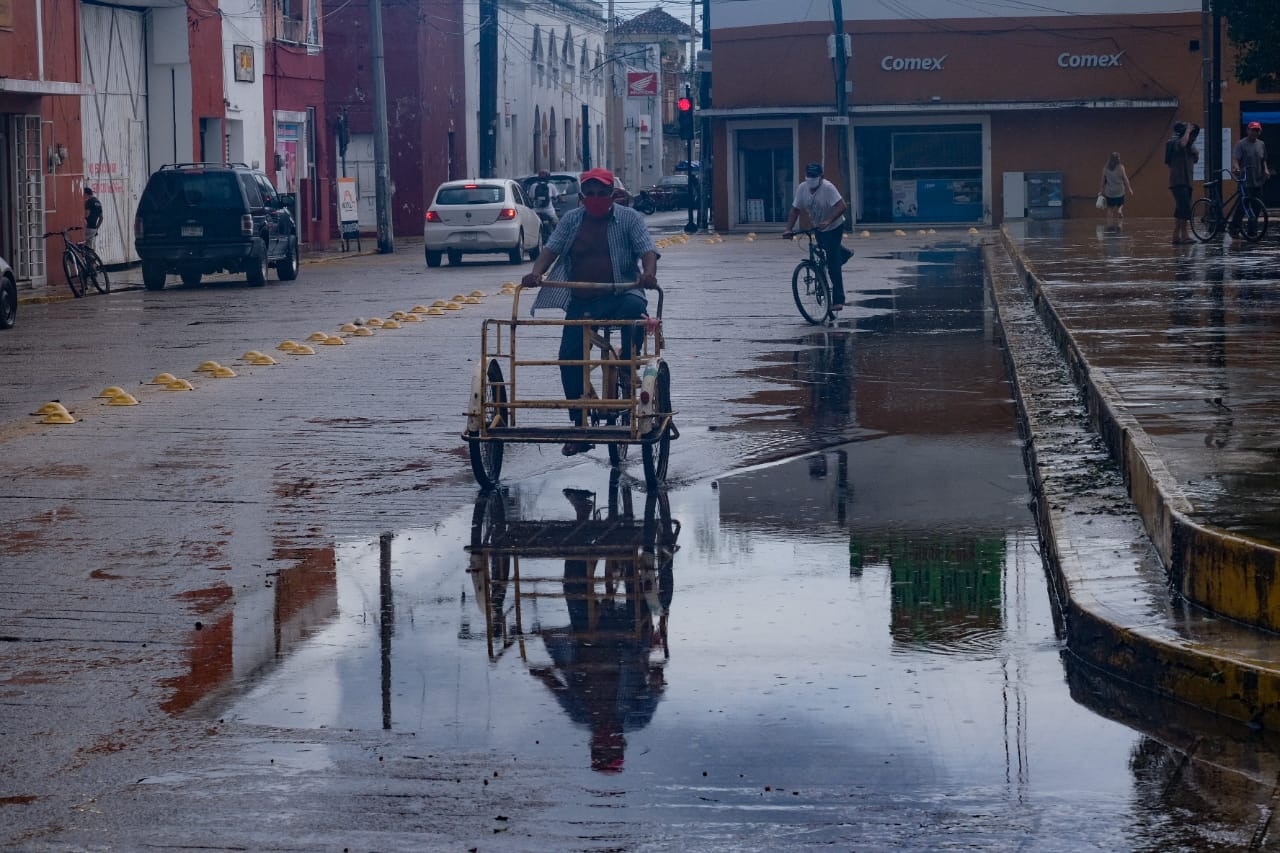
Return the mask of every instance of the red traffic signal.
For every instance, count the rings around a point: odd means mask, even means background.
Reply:
[[[694,138],[693,115],[693,105],[692,100],[688,97],[682,97],[677,100],[679,137],[684,140],[691,140]]]

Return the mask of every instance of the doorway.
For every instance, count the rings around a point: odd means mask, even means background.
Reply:
[[[736,192],[734,201],[733,224],[784,223],[788,216],[795,186],[794,169],[795,157],[793,131],[789,128],[740,129],[736,135]]]
[[[984,219],[984,198],[983,128],[980,124],[942,123],[913,125],[863,125],[856,129],[856,172],[860,192],[858,221],[871,223],[950,222],[976,222]]]

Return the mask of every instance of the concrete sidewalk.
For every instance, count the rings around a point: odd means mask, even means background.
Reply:
[[[1028,424],[1032,467],[1042,491],[1041,519],[1056,568],[1069,649],[1083,660],[1174,698],[1265,729],[1280,729],[1280,584],[1280,380],[1274,368],[1280,355],[1280,250],[1273,236],[1254,246],[1225,238],[1205,245],[1172,246],[1167,220],[1127,222],[1122,231],[1112,233],[1089,221],[1013,223],[1002,229],[1001,243],[987,258]],[[1046,357],[1017,342],[1033,316],[1057,341],[1058,357],[1083,394],[1077,401],[1044,400]],[[1091,456],[1090,441],[1117,464],[1123,480],[1111,482]],[[1132,528],[1139,520],[1155,552],[1140,555]]]
[[[351,251],[342,251],[342,240],[333,240],[326,249],[316,249],[306,246],[302,248],[301,262],[303,266],[377,254],[377,237],[361,238],[359,248],[354,240],[350,242]],[[36,287],[25,287],[19,284],[19,305],[58,302],[74,298],[59,269],[51,272],[46,284]],[[112,291],[138,290],[143,288],[141,266],[137,261],[127,265],[109,267],[108,272]],[[422,236],[394,238],[395,252],[412,253],[421,260],[423,240]],[[209,277],[213,279],[242,277],[224,273]],[[274,271],[268,271],[268,279],[272,281],[275,277]],[[171,277],[171,284],[177,284],[177,277]]]

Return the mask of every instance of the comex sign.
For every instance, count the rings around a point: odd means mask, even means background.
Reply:
[[[949,55],[937,57],[898,57],[891,55],[885,55],[880,62],[881,69],[888,72],[921,71],[944,71],[944,64]],[[1120,67],[1124,50],[1113,54],[1075,54],[1068,52],[1062,52],[1057,57],[1057,65],[1062,68],[1103,68]]]
[[[880,67],[886,71],[938,71],[943,70],[943,64],[949,55],[944,55],[940,57],[895,57],[887,54],[880,62]]]
[[[1057,65],[1062,68],[1105,68],[1121,66],[1121,58],[1124,51],[1111,54],[1073,54],[1065,51],[1057,56]]]

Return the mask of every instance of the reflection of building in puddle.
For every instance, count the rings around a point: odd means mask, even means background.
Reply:
[[[672,568],[680,524],[671,518],[665,493],[649,493],[641,520],[634,515],[631,492],[613,477],[606,506],[598,506],[593,493],[566,488],[565,494],[575,513],[573,520],[525,520],[514,517],[508,494],[499,490],[480,497],[473,518],[469,569],[485,624],[485,636],[491,660],[515,647],[531,674],[547,687],[571,721],[589,731],[592,768],[605,773],[622,770],[627,732],[647,726],[665,689],[663,665],[670,652],[667,627],[674,582]],[[563,624],[557,601],[564,600],[569,624]],[[542,640],[541,650],[528,641],[535,636]],[[653,649],[662,649],[662,658],[652,658]]]
[[[219,585],[187,595],[199,617],[191,637],[189,672],[167,682],[174,692],[162,707],[170,713],[181,713],[209,697],[244,682],[285,657],[337,615],[336,556],[332,545],[316,548],[287,547],[278,543],[271,553],[272,564],[285,564],[270,583],[251,590],[234,591],[229,586]]]
[[[751,532],[766,529],[809,542],[839,534],[848,542],[848,571],[855,577],[878,565],[892,585],[891,632],[899,643],[938,652],[987,656],[998,646],[1003,629],[1002,588],[1009,556],[1008,537],[1029,530],[1032,520],[1026,506],[1025,469],[1016,443],[988,428],[952,436],[889,436],[845,445],[775,465],[736,473],[717,481],[721,526]]]
[[[851,542],[851,569],[859,572],[872,564],[887,564],[892,585],[890,630],[895,642],[916,649],[965,654],[970,657],[997,650],[1003,628],[1001,590],[1007,553],[1004,539],[961,536],[950,538],[880,538],[855,536]]]
[[[1065,650],[1062,656],[1071,697],[1103,718],[1115,720],[1142,734],[1135,742],[1128,763],[1134,778],[1136,818],[1150,823],[1138,826],[1133,838],[1162,825],[1163,849],[1170,849],[1168,827],[1171,813],[1176,815],[1183,843],[1176,847],[1187,850],[1234,849],[1273,849],[1259,841],[1265,831],[1274,807],[1275,780],[1280,777],[1280,737],[1158,695],[1090,667]]]

